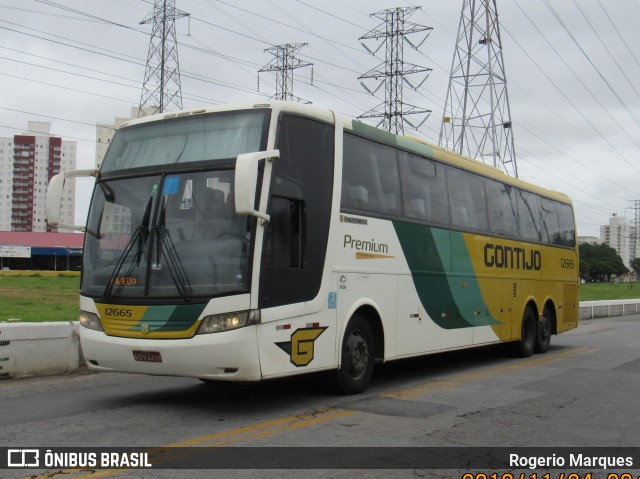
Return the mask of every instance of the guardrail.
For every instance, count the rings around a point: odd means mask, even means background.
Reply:
[[[0,379],[72,373],[85,367],[78,335],[79,324],[75,321],[63,322],[33,323],[0,323]],[[640,314],[640,299],[634,300],[597,301],[580,302],[579,319],[584,320]]]
[[[594,301],[588,301],[580,302],[579,313],[579,319],[584,320],[610,317],[614,317],[640,314],[640,299],[631,299],[627,300],[616,300]]]

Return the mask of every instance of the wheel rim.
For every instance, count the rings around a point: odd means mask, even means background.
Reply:
[[[350,335],[347,341],[347,371],[350,377],[355,380],[358,380],[363,377],[367,369],[369,361],[369,346],[366,340],[360,331],[353,331]]]

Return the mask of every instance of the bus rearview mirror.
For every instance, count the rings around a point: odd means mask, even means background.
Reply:
[[[60,215],[64,185],[66,178],[75,177],[96,177],[99,170],[74,170],[72,171],[64,171],[52,177],[47,188],[46,205],[46,209],[47,221],[50,226],[74,230],[83,231],[87,228],[83,226],[70,225],[60,223]]]
[[[271,217],[264,211],[259,211],[255,209],[259,162],[266,159],[263,179],[269,180],[270,178],[272,164],[280,155],[278,150],[265,151],[242,154],[237,157],[235,173],[235,210],[238,215],[246,215],[258,217],[268,222]]]

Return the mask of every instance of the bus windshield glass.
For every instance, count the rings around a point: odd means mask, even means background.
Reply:
[[[120,129],[116,132],[101,167],[89,212],[83,264],[82,294],[106,301],[151,299],[186,302],[199,299],[205,300],[214,296],[247,292],[249,288],[249,246],[251,235],[248,218],[236,215],[234,204],[234,160],[240,154],[264,150],[268,131],[269,109],[256,109],[208,114],[199,114],[141,123]]]
[[[145,123],[118,131],[112,140],[101,167],[102,174],[133,168],[152,167],[203,161],[236,158],[239,154],[261,150],[266,131],[269,110],[255,109],[206,115],[206,114],[171,119],[150,123]]]
[[[186,302],[199,298],[209,298],[217,295],[247,292],[249,287],[248,273],[250,232],[248,217],[235,214],[233,191],[234,170],[230,169],[158,174],[102,180],[97,183],[89,215],[85,247],[82,287],[82,294],[106,301],[149,298],[180,300]]]

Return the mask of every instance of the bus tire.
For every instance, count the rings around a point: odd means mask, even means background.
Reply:
[[[537,331],[535,315],[530,306],[526,306],[522,319],[521,332],[521,338],[512,344],[512,351],[515,356],[524,358],[532,355],[536,346]]]
[[[335,382],[339,393],[346,394],[356,394],[362,392],[368,385],[373,374],[375,355],[375,343],[371,328],[365,317],[359,314],[355,314],[348,323],[342,343],[341,365],[335,374]]]
[[[551,322],[551,314],[546,306],[543,311],[542,317],[538,324],[536,337],[535,350],[536,353],[545,353],[549,350],[550,344],[552,323]]]

